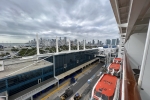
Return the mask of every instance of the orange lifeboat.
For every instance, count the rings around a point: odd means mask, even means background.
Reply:
[[[103,74],[99,80],[97,82],[94,87],[92,91],[92,100],[111,100],[113,97],[116,87],[117,81],[117,77],[109,74]]]
[[[115,63],[120,63],[121,62],[121,58],[114,58],[113,61]]]
[[[121,65],[120,67],[121,59],[122,58],[114,58],[113,63],[111,63],[108,67],[108,71],[111,72],[114,70],[115,73],[118,73],[120,71]]]
[[[120,64],[118,63],[111,63],[109,66],[110,71],[112,69],[113,69],[117,72],[118,72],[120,68]]]
[[[108,70],[107,74],[103,74],[99,79],[95,85],[92,91],[92,99],[90,100],[113,100],[114,95],[116,88],[116,86],[118,78],[116,77],[119,77],[119,73],[121,70],[121,65],[120,67],[121,59],[122,58],[114,58],[113,63],[112,63],[108,66]]]

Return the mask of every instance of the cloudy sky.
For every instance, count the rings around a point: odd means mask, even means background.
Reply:
[[[67,37],[71,39],[77,39],[81,40],[84,39],[88,40],[88,41],[93,39],[98,40],[98,39],[103,41],[107,38],[111,38],[110,39],[119,37],[118,36],[118,29],[114,15],[110,4],[109,0],[0,0],[0,42],[9,42],[13,43],[22,42],[26,42],[34,38],[35,38],[35,34],[38,33],[39,37],[46,38],[65,37]]]

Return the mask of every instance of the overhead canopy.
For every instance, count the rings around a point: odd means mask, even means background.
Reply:
[[[150,18],[150,0],[110,0],[114,14],[120,31],[120,34],[122,34],[126,33],[126,36],[124,36],[125,40],[127,41],[132,34],[139,33],[143,33],[147,32],[149,20]]]
[[[98,59],[99,58],[96,58],[92,60],[81,65],[70,70],[64,73],[57,76],[55,76],[59,79],[61,79],[75,72],[89,64],[90,64]]]

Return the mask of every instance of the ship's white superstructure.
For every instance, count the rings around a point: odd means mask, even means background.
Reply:
[[[111,5],[117,22],[119,30],[120,39],[119,52],[118,56],[122,58],[123,58],[123,73],[122,92],[122,100],[140,100],[140,96],[142,100],[150,100],[150,84],[149,86],[150,80],[149,81],[150,72],[149,74],[150,66],[149,68],[150,63],[149,58],[150,60],[150,48],[149,50],[150,42],[150,0],[110,0]],[[128,95],[131,93],[132,91],[132,95]],[[128,76],[130,73],[130,77]],[[129,83],[128,85],[126,84]],[[138,82],[138,87],[137,85]]]

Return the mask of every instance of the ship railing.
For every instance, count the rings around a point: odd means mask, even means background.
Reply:
[[[119,92],[120,88],[120,78],[119,80],[118,78],[117,83],[114,96],[113,100],[119,100],[119,96],[120,90]]]
[[[122,82],[121,96],[121,100],[141,100],[140,94],[138,89],[138,85],[135,79],[133,72],[131,68],[131,66],[129,62],[129,60],[125,49],[125,52],[122,57],[123,61],[123,67],[122,65],[123,69]]]

